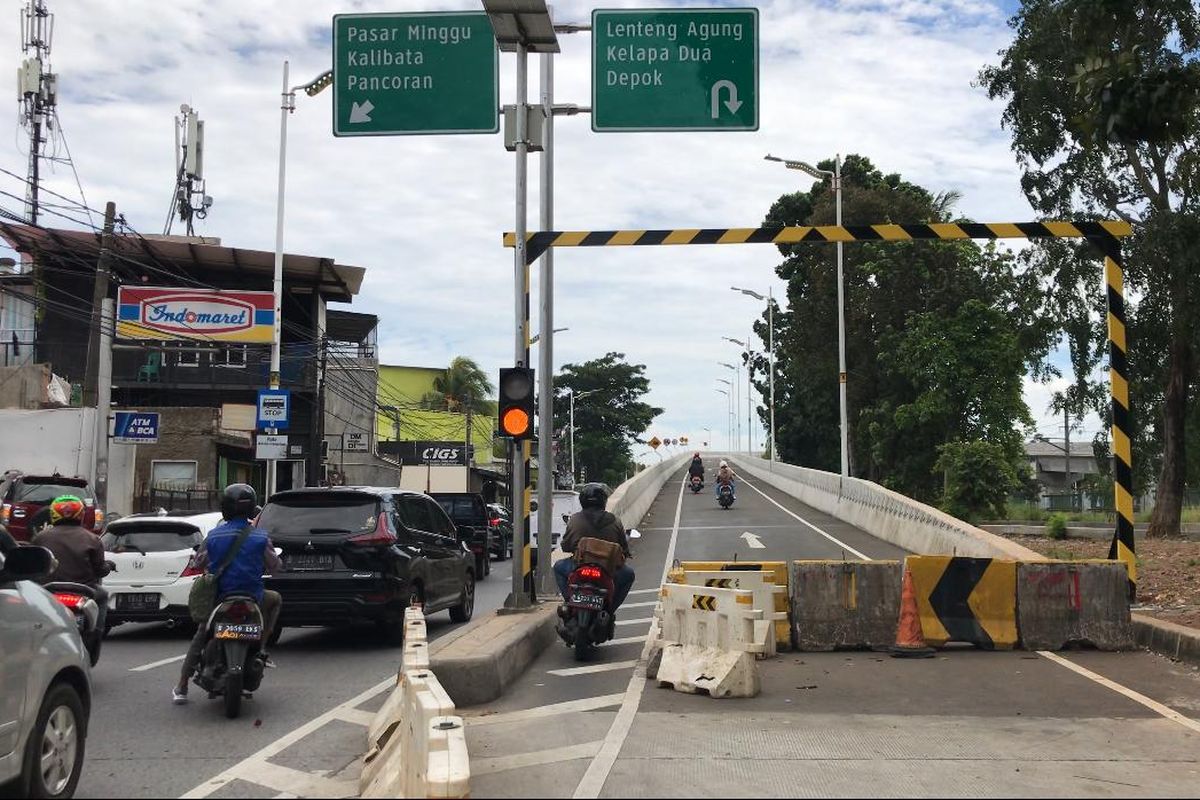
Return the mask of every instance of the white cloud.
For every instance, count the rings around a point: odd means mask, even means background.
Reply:
[[[961,190],[961,212],[981,220],[1020,220],[1031,216],[999,117],[1001,109],[970,83],[1010,37],[1001,8],[984,0],[779,0],[761,3],[761,128],[752,134],[595,134],[584,115],[557,122],[557,228],[754,226],[780,194],[809,184],[797,174],[761,160],[768,151],[813,161],[852,151],[935,191]],[[160,231],[173,179],[171,121],[181,102],[192,104],[206,122],[208,191],[217,201],[200,231],[241,247],[273,247],[281,60],[291,59],[293,84],[316,75],[330,64],[329,24],[334,13],[409,10],[409,3],[198,0],[49,0],[56,17],[53,65],[60,76],[61,115],[90,203],[97,208],[110,198],[141,232]],[[356,308],[380,314],[383,358],[394,363],[441,364],[464,352],[493,370],[513,358],[512,251],[500,248],[500,234],[513,228],[513,160],[498,135],[335,139],[331,134],[331,92],[312,99],[300,94],[290,122],[286,248],[369,268]],[[556,342],[555,363],[584,360],[614,349],[645,365],[654,390],[648,400],[667,409],[650,432],[701,440],[704,425],[723,431],[724,399],[712,389],[737,350],[719,337],[743,337],[760,305],[729,291],[731,283],[784,294],[773,270],[780,257],[770,246],[563,250],[557,255],[556,325],[572,329]],[[590,34],[564,35],[556,67],[557,102],[590,103]],[[16,62],[19,36],[15,15],[0,15],[0,37]],[[501,54],[501,98],[510,103],[514,93],[514,57]],[[590,5],[558,2],[558,18],[585,21]],[[48,180],[49,187],[74,196],[73,179],[60,166]],[[537,157],[531,157],[530,228],[537,228]],[[13,146],[0,164],[23,174],[22,150]],[[14,96],[14,70],[0,70],[0,96]],[[422,2],[421,10],[479,8],[463,2]],[[1028,393],[1035,416],[1044,406],[1041,388],[1031,384]],[[531,96],[536,96],[538,59],[530,58]]]

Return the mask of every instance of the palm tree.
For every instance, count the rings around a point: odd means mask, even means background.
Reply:
[[[458,355],[443,374],[434,379],[432,392],[426,393],[422,403],[429,407],[463,413],[467,410],[468,404],[473,413],[487,415],[494,414],[495,408],[491,398],[495,391],[495,387],[488,376],[473,359]]]

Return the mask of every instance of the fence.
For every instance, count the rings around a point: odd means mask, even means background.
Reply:
[[[199,513],[219,510],[219,493],[213,489],[193,487],[189,488],[171,488],[152,486],[134,500],[135,513],[154,512],[161,508],[170,511],[186,511]]]

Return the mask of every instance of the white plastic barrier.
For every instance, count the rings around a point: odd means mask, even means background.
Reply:
[[[660,643],[663,655],[656,675],[660,685],[670,684],[678,691],[689,693],[705,691],[712,697],[755,696],[761,690],[756,655],[765,653],[765,645],[755,640],[755,622],[763,619],[763,610],[753,608],[754,596],[751,591],[667,583],[662,586],[660,603],[656,611],[660,621]]]
[[[406,611],[406,638],[398,684],[376,716],[369,729],[368,749],[360,781],[361,797],[444,798],[469,798],[469,757],[462,719],[455,715],[454,703],[430,670],[424,617],[420,607]]]
[[[762,618],[754,621],[754,642],[763,645],[764,657],[774,657],[777,653],[777,640],[774,622],[788,620],[788,611],[776,611],[778,598],[782,598],[786,608],[789,587],[778,585],[770,580],[774,576],[771,572],[744,570],[700,571],[687,570],[683,572],[685,583],[692,586],[739,589],[751,591],[753,598],[753,607],[762,612]]]

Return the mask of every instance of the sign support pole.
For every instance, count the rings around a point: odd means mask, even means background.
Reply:
[[[108,427],[111,400],[112,378],[113,331],[115,312],[115,304],[111,298],[105,297],[101,301],[98,362],[96,430],[96,462],[94,490],[98,506],[103,509],[108,509],[109,438]]]
[[[542,257],[539,278],[540,309],[539,398],[538,414],[539,418],[538,533],[537,591],[544,596],[551,596],[555,583],[551,575],[552,523],[555,466],[553,456],[553,413],[554,407],[553,372],[553,267],[554,255],[552,247]],[[554,129],[553,101],[554,75],[554,53],[543,53],[540,57],[541,105],[545,114],[543,151],[540,157],[540,226],[542,230],[552,230],[554,223],[553,133]]]
[[[283,67],[281,102],[276,228],[273,282],[274,308],[274,328],[271,352],[269,387],[277,390],[280,386],[281,312],[283,267],[283,231],[286,167],[287,122],[291,104],[288,84],[289,72],[289,62],[285,60]],[[272,459],[267,462],[266,497],[274,494],[277,480],[277,461]]]

